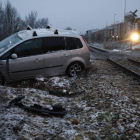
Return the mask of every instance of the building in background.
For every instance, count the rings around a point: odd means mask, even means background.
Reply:
[[[84,36],[86,36],[86,40],[89,42],[97,41],[96,40],[96,32],[100,29],[94,29],[86,31],[86,35]]]
[[[130,35],[133,31],[138,31],[140,35],[140,18],[137,18],[135,22],[136,23],[134,23],[130,21],[129,22],[125,21],[115,23],[107,27],[100,30],[98,29],[88,30],[86,33],[87,41],[90,42],[96,41],[99,42],[107,40],[105,41],[119,40],[117,41],[122,40],[128,40]]]

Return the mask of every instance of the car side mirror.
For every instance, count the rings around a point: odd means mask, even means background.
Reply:
[[[16,59],[17,57],[17,53],[16,55],[15,53],[11,55],[12,59]]]

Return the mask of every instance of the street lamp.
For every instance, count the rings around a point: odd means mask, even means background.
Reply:
[[[115,18],[116,14],[114,14],[114,25],[116,21],[115,22]]]
[[[139,35],[137,33],[133,33],[131,36],[132,41],[138,41],[139,39]]]

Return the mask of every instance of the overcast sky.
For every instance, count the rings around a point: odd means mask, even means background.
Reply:
[[[55,28],[65,28],[69,26],[73,29],[75,29],[84,33],[87,31],[85,30],[96,29],[96,28],[100,29],[106,26],[106,22],[108,26],[114,22],[114,14],[116,14],[115,18],[117,22],[118,21],[123,21],[125,0],[9,0],[12,5],[13,6],[17,9],[20,14],[20,15],[23,19],[30,11],[37,11],[38,13],[38,18],[47,18],[49,19],[49,23]],[[127,4],[126,9],[127,13],[129,10],[133,11],[137,9],[139,10],[137,13],[138,17],[140,17],[140,4],[140,0],[126,0]],[[0,0],[3,4],[5,4],[7,0]]]

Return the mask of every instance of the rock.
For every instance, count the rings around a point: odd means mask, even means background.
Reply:
[[[125,128],[120,124],[118,125],[118,129],[122,132],[124,132]]]
[[[74,118],[72,122],[72,124],[77,125],[78,125],[78,120]]]
[[[107,137],[105,135],[101,135],[101,138],[105,139],[103,138]]]
[[[20,139],[18,140],[28,140],[23,136],[22,136],[18,138]]]
[[[133,134],[133,131],[131,130],[128,132],[130,136]]]
[[[137,139],[139,139],[140,138],[140,134],[138,133],[136,133],[134,134]]]
[[[83,136],[80,134],[78,134],[75,138],[74,140],[84,140]]]
[[[117,119],[112,119],[112,123],[116,123],[117,121]]]
[[[140,111],[137,111],[137,114],[140,115]]]
[[[119,119],[119,123],[123,123],[123,119]]]
[[[130,129],[134,129],[135,128],[135,124],[131,124],[129,125]]]
[[[140,99],[139,98],[135,98],[135,99],[137,102],[140,101]]]
[[[66,90],[64,90],[61,92],[65,93],[68,91]]]

